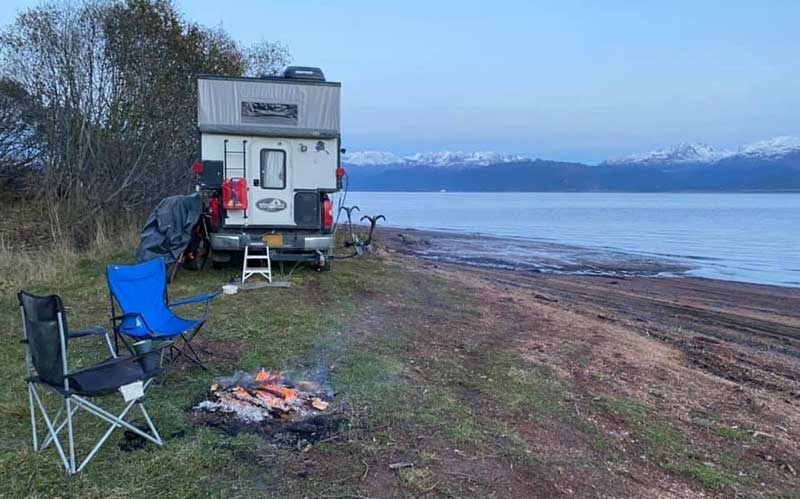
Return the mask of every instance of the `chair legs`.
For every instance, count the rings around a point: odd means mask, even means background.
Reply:
[[[64,398],[64,404],[52,420],[48,415],[42,399],[33,383],[28,383],[34,451],[44,450],[53,442],[67,473],[71,475],[78,473],[88,464],[111,435],[115,429],[122,428],[130,431],[160,446],[163,442],[142,401],[138,399],[128,402],[121,413],[117,416],[91,402],[82,396],[74,395]],[[73,416],[77,414],[79,408],[107,422],[110,426],[80,464],[76,464],[75,447],[73,429]],[[136,404],[148,426],[149,434],[125,421],[125,417]],[[37,407],[47,429],[47,436],[39,447],[35,410]],[[65,449],[58,435],[66,426],[67,430],[66,454]],[[144,384],[146,389],[151,380]]]
[[[176,342],[162,350],[161,361],[160,365],[163,365],[165,351],[169,349],[168,361],[172,362],[182,356],[186,357],[192,363],[207,371],[208,369],[200,359],[199,355],[191,344],[191,342],[203,326],[201,325],[190,332],[180,334],[173,340],[168,340]],[[115,332],[114,334],[115,338],[120,338],[128,351],[134,356],[136,353],[133,348],[129,345],[124,336]],[[183,341],[182,345],[176,345],[178,336]]]
[[[184,333],[179,336],[183,342],[183,346],[176,346],[174,345],[170,346],[170,361],[174,361],[181,356],[185,357],[190,361],[205,370],[209,370],[202,362],[199,357],[199,355],[192,346],[191,342],[199,331],[199,327],[190,333]]]
[[[34,397],[33,392],[34,388],[32,383],[28,383],[29,407],[30,417],[31,421],[33,446],[34,451],[38,451],[38,434],[34,406]]]

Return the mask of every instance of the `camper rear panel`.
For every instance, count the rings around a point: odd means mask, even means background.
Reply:
[[[234,178],[237,199],[246,197],[246,208],[236,205],[221,210],[221,227],[211,236],[214,250],[227,251],[240,250],[250,241],[259,241],[271,235],[271,241],[282,241],[278,253],[288,257],[304,258],[303,253],[332,253],[333,239],[329,229],[323,228],[323,210],[329,205],[328,194],[337,191],[337,169],[339,165],[340,133],[340,83],[275,77],[265,78],[237,78],[202,76],[198,78],[198,124],[201,134],[201,158],[205,168],[199,179],[201,188],[211,190],[218,189],[222,183]],[[222,187],[222,194],[235,191]]]
[[[317,203],[320,198],[319,193],[331,193],[337,190],[336,171],[338,164],[338,139],[271,138],[250,136],[203,134],[201,144],[204,164],[217,165],[222,161],[224,178],[246,178],[248,189],[248,210],[226,211],[224,222],[226,226],[278,226],[287,227],[298,226],[297,207],[295,202],[297,193],[312,191],[317,194]],[[203,173],[211,180],[215,178],[213,173],[207,174]],[[307,204],[309,197],[301,197]]]

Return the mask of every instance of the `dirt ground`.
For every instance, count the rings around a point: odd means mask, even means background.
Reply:
[[[458,284],[472,298],[470,320],[437,324],[435,311],[428,317],[403,318],[402,305],[389,303],[381,310],[381,321],[404,321],[425,329],[446,329],[415,342],[418,384],[424,387],[426,374],[437,375],[436,364],[449,357],[464,374],[473,370],[478,377],[489,377],[480,368],[495,361],[489,358],[512,350],[532,366],[555,374],[555,408],[544,408],[545,418],[528,418],[513,410],[512,397],[484,397],[466,382],[458,403],[473,404],[479,412],[516,430],[541,465],[516,470],[502,459],[482,459],[473,467],[455,455],[448,466],[467,478],[506,483],[508,488],[486,488],[501,497],[593,496],[600,497],[794,496],[800,489],[800,289],[745,284],[693,278],[610,277],[554,276],[444,264],[408,257],[407,239],[388,235],[388,250],[411,275],[434,275]],[[525,377],[525,367],[516,375]]]

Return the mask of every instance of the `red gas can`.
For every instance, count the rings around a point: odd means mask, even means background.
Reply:
[[[248,206],[247,191],[247,182],[245,178],[231,178],[223,181],[222,190],[223,205],[226,210],[246,210]]]

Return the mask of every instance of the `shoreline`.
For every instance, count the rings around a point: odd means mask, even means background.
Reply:
[[[609,432],[622,431],[622,446],[634,449],[629,464],[638,468],[642,458],[655,459],[655,468],[647,465],[637,470],[650,493],[665,497],[696,497],[698,490],[681,490],[681,474],[667,467],[659,471],[659,459],[675,460],[688,459],[680,466],[697,467],[695,478],[702,477],[707,461],[719,476],[713,480],[736,482],[735,474],[744,469],[766,468],[792,482],[799,468],[800,394],[800,288],[691,277],[658,277],[650,275],[586,275],[520,271],[426,259],[419,246],[437,245],[436,237],[451,237],[437,232],[384,228],[379,237],[391,259],[395,254],[412,273],[418,272],[460,283],[480,299],[486,333],[467,333],[447,327],[455,342],[469,342],[472,335],[489,334],[504,348],[512,349],[537,368],[554,372],[569,388],[568,400],[574,401],[576,418],[585,418]],[[637,431],[638,418],[645,413],[656,425],[665,422],[675,432],[711,459],[700,464],[690,464],[695,451],[688,448],[684,457],[669,455],[673,444],[658,440],[643,444],[649,437]],[[540,435],[544,455],[557,455],[563,444],[562,435],[543,434],[534,427],[523,430]],[[605,401],[626,400],[613,408],[609,420],[597,406]],[[566,471],[567,481],[576,486],[584,476],[577,470]],[[728,468],[721,456],[736,455],[736,464]],[[732,487],[742,493],[748,487],[740,483]]]
[[[478,232],[466,232],[409,228],[398,226],[385,225],[376,227],[375,236],[400,253],[431,261],[464,265],[477,268],[494,269],[546,275],[623,277],[644,277],[660,279],[680,279],[719,282],[734,285],[762,287],[773,287],[800,290],[800,283],[768,283],[729,279],[694,274],[703,268],[699,266],[692,266],[690,262],[704,260],[699,257],[676,255],[650,255],[633,253],[611,248],[595,248],[572,245],[545,240],[539,240],[508,236],[485,235]],[[511,253],[502,254],[493,248],[499,244],[510,245]],[[363,226],[354,225],[354,230],[361,232],[367,229]]]

